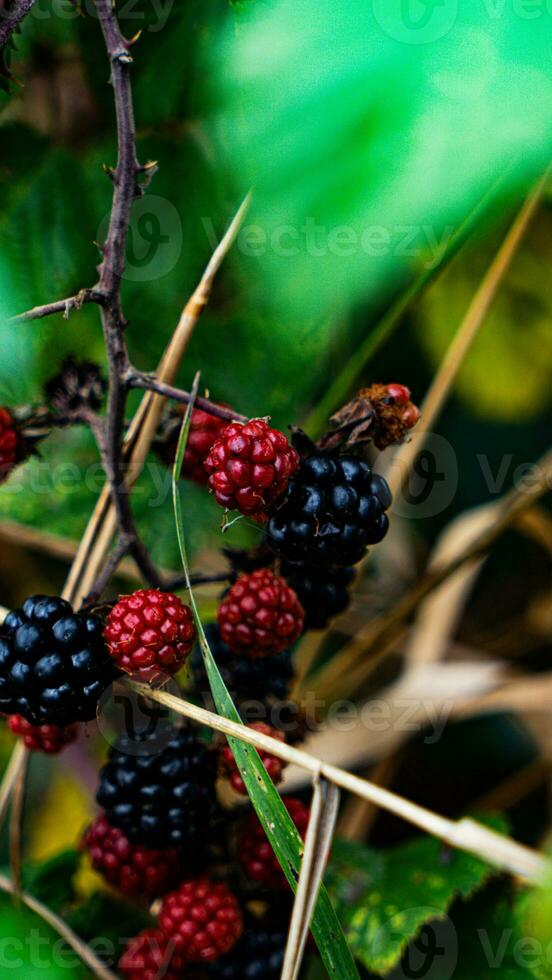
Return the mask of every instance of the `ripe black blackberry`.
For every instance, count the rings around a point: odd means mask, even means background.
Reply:
[[[228,689],[238,705],[247,700],[264,701],[271,699],[282,701],[288,697],[294,675],[291,652],[285,651],[270,657],[254,660],[234,653],[221,638],[218,624],[211,624],[206,629],[209,645]],[[200,651],[195,651],[192,664],[196,685],[199,691],[208,694],[210,690]]]
[[[9,613],[0,629],[0,713],[21,715],[33,725],[53,725],[64,727],[79,721],[89,721],[95,718],[99,698],[119,673],[105,647],[102,635],[102,624],[97,616],[81,613],[74,613],[69,603],[61,598],[36,595],[26,600],[22,608]]]
[[[209,975],[217,980],[279,980],[283,965],[288,929],[283,918],[277,911],[272,909],[260,920],[250,915],[246,920],[243,937],[232,951],[220,960],[215,967],[209,967]]]
[[[123,736],[111,750],[107,762],[101,771],[97,799],[111,825],[121,829],[133,844],[141,844],[149,848],[181,847],[186,858],[199,857],[204,853],[216,809],[215,785],[216,771],[216,760],[204,745],[186,728],[182,727],[160,748],[156,732]]]
[[[268,539],[275,552],[282,558],[291,562],[321,563],[343,567],[356,564],[366,553],[367,546],[380,542],[388,531],[388,519],[385,512],[391,504],[391,495],[387,483],[381,476],[374,474],[367,463],[351,456],[340,457],[315,453],[303,461],[291,480],[283,503],[272,509],[267,529]]]
[[[351,566],[337,567],[314,566],[304,563],[294,563],[284,562],[281,567],[281,573],[297,594],[305,612],[305,629],[325,629],[330,620],[346,609],[350,600],[349,588],[355,578],[355,571]]]

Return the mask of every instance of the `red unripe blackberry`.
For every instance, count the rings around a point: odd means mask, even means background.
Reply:
[[[196,634],[192,612],[177,596],[154,589],[144,589],[127,596],[122,596],[108,615],[104,635],[109,652],[121,669],[129,673],[138,673],[147,679],[160,672],[170,674],[177,672],[191,652]]]
[[[246,817],[239,830],[237,840],[237,853],[238,859],[247,877],[251,880],[270,890],[286,890],[289,885],[257,815],[253,812]],[[300,836],[304,841],[306,834],[310,816],[310,809],[298,799],[290,796],[282,800]]]
[[[205,462],[205,470],[208,476],[208,483],[219,504],[227,509],[235,509],[255,519],[264,520],[267,508],[286,491],[289,480],[299,463],[298,455],[283,433],[270,427],[264,419],[254,419],[245,424],[236,422],[227,426],[213,445]]]
[[[395,383],[391,383],[386,385],[388,397],[392,398],[396,404],[401,404],[405,405],[410,401],[411,395],[410,389],[404,385]]]
[[[218,621],[222,640],[234,651],[253,658],[270,656],[284,650],[297,640],[303,630],[304,612],[295,592],[284,579],[276,575],[270,569],[259,569],[251,573],[240,576],[220,605],[218,612]]]
[[[205,461],[214,443],[228,425],[228,420],[222,419],[200,409],[195,408],[192,414],[182,467],[182,475],[188,477],[198,484],[205,485],[208,481],[208,477],[204,467]]]
[[[178,889],[164,898],[159,914],[159,925],[166,938],[174,944],[175,949],[190,962],[214,962],[232,949],[243,933],[243,918],[237,899],[225,884],[213,882],[203,878],[183,882]]]
[[[127,980],[161,980],[179,980],[183,977],[186,963],[185,958],[175,950],[174,946],[158,928],[147,928],[130,941],[118,964],[119,973]]]
[[[33,725],[20,715],[9,716],[8,723],[11,731],[22,738],[27,749],[31,751],[38,751],[48,754],[57,754],[65,747],[76,739],[78,735],[78,726],[74,724],[64,727],[60,727],[53,725]]]
[[[227,744],[220,750],[220,762],[222,773],[228,778],[233,789],[241,795],[247,795],[247,790],[230,748]],[[278,784],[281,780],[283,771],[287,765],[285,761],[263,750],[259,750],[260,757],[273,783]],[[272,737],[282,742],[286,741],[283,733],[267,724],[259,721],[246,726],[258,732]]]
[[[0,483],[5,482],[8,478],[17,461],[18,439],[18,435],[14,420],[11,414],[7,408],[0,407]]]
[[[121,830],[112,826],[102,813],[85,832],[83,843],[88,852],[93,867],[114,887],[127,896],[144,898],[150,900],[164,894],[178,883],[181,871],[181,852],[176,848],[169,848],[162,850],[149,849],[139,845],[132,844]]]

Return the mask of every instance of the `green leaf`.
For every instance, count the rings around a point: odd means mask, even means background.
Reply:
[[[23,868],[22,876],[24,889],[54,911],[58,912],[67,905],[74,901],[73,879],[78,869],[81,859],[80,853],[75,850],[67,850],[41,863],[26,864]]]
[[[303,843],[286,809],[255,748],[229,736],[228,741],[253,806],[292,889],[296,890],[302,858]],[[179,481],[195,396],[194,392],[183,422],[173,473],[173,496],[177,534],[198,635],[212,694],[218,713],[229,720],[241,724],[241,719],[221,676],[209,646],[190,585]],[[322,885],[314,914],[311,929],[329,976],[338,980],[359,980],[359,976],[339,922],[326,891]],[[198,376],[192,391],[197,392]]]
[[[455,899],[470,897],[486,883],[493,870],[485,863],[464,852],[445,850],[438,840],[425,836],[391,850],[378,852],[359,844],[336,840],[333,847],[328,889],[345,924],[347,938],[355,956],[370,970],[386,976],[400,960],[409,943],[418,936],[425,923],[445,917]],[[492,824],[496,827],[504,825],[499,821]]]
[[[263,274],[265,290],[284,313],[338,311],[364,294],[373,298],[410,267],[425,268],[434,263],[451,233],[500,175],[506,175],[502,201],[517,199],[552,157],[552,86],[550,82],[544,7],[537,16],[520,17],[510,4],[502,6],[500,16],[490,16],[486,5],[455,2],[405,4],[397,0],[301,0],[282,0],[264,9],[253,3],[249,21],[228,32],[211,68],[218,80],[219,104],[216,126],[240,189],[255,184],[255,200],[249,221],[258,228],[259,249],[254,272]],[[411,16],[410,7],[423,8],[421,15]]]

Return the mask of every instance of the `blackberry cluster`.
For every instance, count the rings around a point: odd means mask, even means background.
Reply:
[[[208,475],[208,483],[218,503],[226,509],[238,509],[242,514],[264,522],[267,508],[285,492],[291,475],[297,467],[299,460],[296,450],[290,445],[283,433],[270,427],[264,419],[254,419],[244,424],[236,422],[226,427],[214,443],[205,461],[205,470]]]
[[[315,453],[303,461],[291,480],[283,503],[272,510],[267,529],[268,540],[275,552],[286,561],[341,566],[354,565],[363,558],[368,546],[380,542],[387,532],[389,522],[385,512],[391,504],[391,495],[386,481],[381,476],[373,474],[369,464],[353,457],[337,457]]]
[[[181,980],[185,976],[186,960],[183,954],[176,951],[172,942],[157,928],[152,927],[144,930],[129,942],[118,964],[120,974],[127,980],[161,980]]]
[[[219,606],[217,617],[222,639],[236,652],[255,659],[272,656],[286,649],[298,639],[303,630],[304,612],[295,593],[282,578],[265,567],[239,577]]]
[[[350,566],[340,567],[333,566],[327,567],[310,565],[305,563],[294,563],[284,562],[281,567],[281,574],[295,591],[305,611],[305,630],[325,629],[331,620],[346,609],[350,601],[349,589],[355,577],[354,568]]]
[[[104,631],[104,636],[110,653],[121,669],[129,673],[137,672],[143,680],[151,679],[160,673],[173,674],[177,672],[192,649],[196,633],[192,612],[176,595],[156,589],[141,589],[130,595],[121,597],[109,614]]]
[[[271,699],[282,701],[288,697],[294,675],[291,652],[287,649],[270,657],[253,660],[235,653],[230,648],[221,638],[218,625],[211,624],[205,628],[209,645],[227,687],[238,706],[247,700],[265,702]],[[209,694],[210,689],[201,655],[198,650],[192,664],[196,687],[200,692]]]
[[[120,829],[111,826],[102,813],[86,831],[82,842],[89,855],[92,866],[114,887],[125,895],[149,900],[164,894],[178,883],[181,873],[181,852],[176,848],[167,848],[163,850],[148,849],[131,843]]]
[[[205,851],[216,806],[215,791],[216,764],[210,752],[186,727],[177,730],[168,743],[160,750],[155,735],[123,736],[111,750],[107,762],[101,771],[97,799],[111,825],[121,829],[132,843],[155,849],[174,847],[183,848],[187,857],[200,857]]]
[[[210,967],[209,971],[214,980],[279,980],[283,966],[288,928],[276,909],[271,908],[260,921],[252,916],[246,918],[243,937],[230,953],[221,959],[214,968]]]
[[[22,608],[9,613],[0,630],[0,712],[7,714],[20,714],[33,725],[54,725],[62,728],[79,721],[89,721],[95,718],[99,699],[118,673],[104,646],[101,621],[94,615],[74,613],[69,603],[57,597],[36,595],[27,599]]]
[[[204,878],[183,881],[179,888],[164,898],[158,916],[160,929],[177,953],[182,953],[190,963],[205,963],[214,962],[233,948],[241,937],[243,929],[243,918],[239,904],[235,896],[225,884]]]

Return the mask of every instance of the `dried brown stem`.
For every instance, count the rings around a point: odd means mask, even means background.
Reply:
[[[10,822],[10,859],[11,875],[15,892],[18,896],[21,891],[22,847],[24,814],[26,790],[26,783],[29,761],[29,751],[25,748],[21,763],[13,789]]]
[[[336,786],[363,798],[453,846],[477,855],[484,860],[504,869],[533,881],[541,881],[546,874],[548,864],[546,858],[537,852],[518,844],[511,839],[491,831],[470,819],[450,820],[402,797],[312,755],[244,725],[234,722],[165,691],[150,688],[143,684],[128,680],[126,684],[137,693],[176,712],[200,724],[242,741],[299,767],[318,778],[322,778]]]

